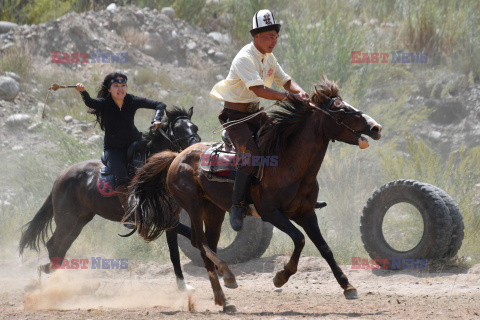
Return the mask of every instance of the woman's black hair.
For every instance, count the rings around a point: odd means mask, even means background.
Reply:
[[[97,94],[97,98],[106,98],[111,94],[108,91],[112,83],[112,80],[116,78],[122,78],[126,81],[128,80],[127,76],[125,74],[118,72],[112,72],[105,77],[99,89]],[[104,130],[104,123],[102,115],[100,111],[91,109],[88,112],[96,116],[96,121],[99,123],[101,130]]]

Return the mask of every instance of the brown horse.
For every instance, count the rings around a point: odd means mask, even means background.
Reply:
[[[265,167],[262,180],[251,187],[250,196],[261,218],[289,235],[294,243],[294,252],[283,270],[277,273],[273,280],[275,287],[282,287],[296,271],[300,255],[305,243],[304,235],[292,224],[291,220],[301,226],[326,260],[348,300],[358,298],[356,289],[350,284],[346,276],[336,262],[332,253],[320,232],[316,215],[314,211],[319,190],[317,176],[330,140],[336,140],[366,148],[369,144],[362,134],[369,136],[375,140],[380,139],[381,126],[370,117],[354,108],[340,98],[336,84],[325,78],[313,94],[310,102],[281,103],[282,110],[273,113],[271,122],[264,128],[258,140],[260,149],[264,156],[278,155],[278,166]],[[172,212],[171,208],[178,205],[187,211],[191,220],[192,242],[201,252],[213,290],[216,304],[222,305],[225,312],[235,311],[234,305],[228,305],[215,271],[215,264],[224,276],[225,287],[237,288],[236,280],[228,265],[215,255],[225,211],[229,210],[231,206],[232,185],[209,179],[208,174],[200,170],[201,153],[211,145],[204,143],[198,143],[178,154],[166,152],[155,155],[147,165],[143,167],[132,184],[130,204],[140,222],[139,231],[142,236],[148,239],[154,239],[162,230],[171,226],[156,223],[157,219]],[[164,188],[157,189],[149,194],[143,192],[157,181],[162,181],[166,177],[168,190]],[[158,198],[155,193],[163,194],[162,202],[154,203]]]
[[[39,271],[49,273],[53,270],[51,266],[52,258],[63,259],[71,245],[79,235],[85,225],[97,215],[112,221],[120,222],[124,215],[124,211],[117,196],[109,197],[102,196],[97,189],[97,180],[102,163],[97,160],[78,163],[66,169],[57,177],[51,192],[38,212],[31,221],[24,226],[19,246],[20,255],[26,247],[39,251],[39,245],[41,241],[46,245],[51,262],[39,267]],[[147,156],[167,149],[180,151],[195,143],[200,142],[200,138],[197,133],[198,127],[191,122],[193,107],[188,111],[182,108],[175,107],[166,111],[167,119],[163,123],[164,131],[150,129],[148,133],[143,134],[143,141],[146,145],[148,151]],[[186,288],[181,268],[177,240],[177,233],[190,237],[190,228],[178,224],[175,229],[170,230],[166,233],[171,259],[179,288]],[[46,242],[47,231],[51,228],[52,218],[55,222],[56,227],[51,238]]]

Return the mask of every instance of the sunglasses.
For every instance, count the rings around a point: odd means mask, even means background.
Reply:
[[[124,83],[126,84],[127,80],[123,78],[115,78],[111,80],[110,83],[110,84],[117,83],[121,84]]]

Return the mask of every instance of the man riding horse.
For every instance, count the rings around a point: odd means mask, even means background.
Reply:
[[[191,244],[199,249],[211,284],[215,303],[223,307],[224,312],[235,312],[235,306],[229,303],[222,289],[215,266],[223,276],[224,285],[229,288],[237,288],[238,284],[227,263],[218,256],[217,249],[226,210],[231,210],[233,228],[240,230],[243,216],[242,201],[250,203],[249,210],[253,216],[254,209],[262,220],[270,223],[290,237],[294,245],[294,250],[288,262],[272,279],[275,287],[282,287],[297,272],[299,260],[305,244],[305,236],[293,222],[304,230],[328,264],[347,299],[358,299],[357,291],[336,261],[320,230],[315,210],[319,189],[317,177],[331,141],[339,141],[365,149],[369,146],[365,135],[377,140],[381,138],[382,127],[371,117],[355,108],[342,99],[337,85],[323,76],[308,101],[303,101],[308,97],[300,87],[282,72],[271,53],[276,43],[279,28],[269,10],[261,10],[255,14],[253,28],[254,42],[242,49],[235,59],[227,79],[216,85],[211,92],[212,96],[225,101],[225,107],[219,117],[221,122],[237,120],[234,127],[226,128],[232,139],[238,152],[267,157],[278,156],[276,164],[264,168],[260,182],[248,187],[250,176],[255,170],[242,159],[244,167],[239,167],[233,189],[224,179],[212,178],[212,167],[209,172],[202,164],[205,155],[214,161],[212,148],[217,148],[214,143],[197,143],[179,153],[165,151],[152,156],[137,174],[137,178],[130,185],[130,204],[138,223],[139,234],[148,241],[156,239],[165,231],[175,227],[177,222],[170,217],[177,217],[182,207],[188,214],[191,224]],[[278,103],[280,109],[272,113],[271,118],[258,135],[258,147],[254,144],[253,134],[267,117],[261,112],[245,117],[256,110],[261,97],[273,100],[292,100]],[[282,93],[268,88],[275,80],[289,92]]]
[[[259,111],[260,98],[272,100],[308,100],[309,96],[290,76],[283,71],[272,52],[277,42],[281,25],[277,24],[271,11],[265,9],[257,12],[253,18],[253,26],[250,32],[253,37],[253,41],[242,48],[232,62],[229,73],[226,79],[219,82],[214,86],[210,93],[212,97],[224,102],[224,108],[219,115],[219,119],[222,124],[234,120],[239,120]],[[257,168],[247,163],[242,163],[237,169],[234,185],[230,215],[230,221],[232,228],[236,231],[241,230],[246,209],[245,198],[250,185],[252,175],[256,173]],[[228,134],[238,153],[249,153],[252,157],[261,155],[258,147],[254,140],[253,136],[268,119],[266,112],[262,112],[256,116],[246,121],[241,122],[226,128]],[[288,92],[280,92],[270,88],[274,81],[278,86],[282,86]]]

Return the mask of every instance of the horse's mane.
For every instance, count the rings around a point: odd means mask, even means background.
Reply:
[[[190,116],[188,112],[185,108],[182,107],[172,106],[171,109],[167,110],[166,115],[167,115],[166,120],[166,122],[167,124],[172,122],[176,119],[180,117],[186,117],[190,120]]]
[[[285,151],[288,147],[290,138],[304,126],[305,122],[313,112],[312,108],[308,104],[301,102],[295,102],[286,101],[278,103],[282,110],[275,111],[270,115],[271,121],[264,125],[260,131],[259,141],[259,147],[263,156],[271,155],[284,156]],[[325,100],[322,95],[332,98],[338,96],[339,88],[334,82],[330,81],[324,76],[315,87],[315,91],[311,97],[311,102],[318,106],[325,104]]]

